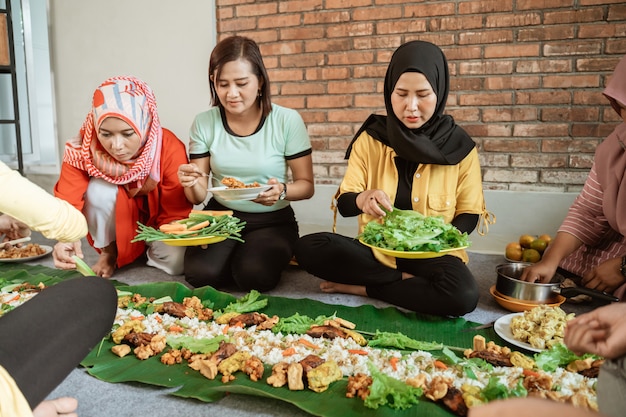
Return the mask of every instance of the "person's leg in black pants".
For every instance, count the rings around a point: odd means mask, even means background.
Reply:
[[[13,378],[31,407],[33,409],[53,391],[86,356],[95,345],[111,330],[117,308],[117,296],[114,286],[107,280],[97,277],[84,277],[61,282],[45,289],[22,305],[0,317],[0,364]]]

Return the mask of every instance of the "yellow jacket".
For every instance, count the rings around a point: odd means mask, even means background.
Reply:
[[[455,216],[466,213],[477,214],[484,218],[487,214],[483,195],[481,171],[477,151],[475,147],[458,165],[449,165],[420,164],[413,178],[411,194],[412,209],[426,216],[443,216],[446,223],[450,223]],[[392,202],[395,200],[398,181],[398,174],[394,160],[397,155],[393,149],[374,139],[364,131],[354,143],[348,162],[348,166],[339,190],[339,195],[348,192],[358,193],[370,189],[381,189],[387,194]],[[383,255],[374,250],[374,255],[384,264],[395,268],[395,258]],[[360,234],[367,223],[376,218],[362,213],[358,218]],[[448,253],[468,262],[468,256],[464,249]]]

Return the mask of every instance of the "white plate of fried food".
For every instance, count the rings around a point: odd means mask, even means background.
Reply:
[[[26,262],[44,257],[50,254],[53,249],[51,246],[35,244],[31,244],[20,247],[13,246],[7,250],[3,249],[0,250],[0,261],[5,263]]]
[[[263,185],[256,182],[250,184],[246,184],[232,177],[225,177],[221,182],[222,185],[207,189],[214,195],[224,200],[253,200],[258,197],[259,193],[269,190],[272,186],[267,184]]]

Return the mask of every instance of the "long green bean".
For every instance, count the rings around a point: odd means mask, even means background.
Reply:
[[[154,228],[138,222],[137,234],[131,242],[143,241],[152,242],[167,239],[180,239],[192,237],[198,237],[221,236],[243,242],[240,232],[244,227],[246,223],[235,217],[227,215],[216,216],[212,216],[204,214],[198,214],[192,213],[189,218],[177,222],[190,227],[196,224],[209,220],[211,224],[199,230],[174,233],[166,233]]]

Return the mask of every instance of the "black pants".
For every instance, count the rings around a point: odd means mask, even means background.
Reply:
[[[47,288],[22,305],[0,317],[0,363],[14,379],[32,409],[33,409],[53,391],[102,339],[111,329],[117,309],[117,295],[113,285],[107,280],[97,277],[85,277],[65,281]]]
[[[296,257],[300,266],[310,273],[325,280],[338,283],[365,286],[368,296],[417,312],[443,316],[459,316],[472,311],[476,308],[479,296],[478,286],[473,276],[461,259],[451,255],[428,259],[397,259],[397,269],[390,268],[382,264],[373,256],[371,249],[351,238],[331,233],[317,233],[301,237],[296,245]],[[402,280],[402,272],[407,272],[415,277]]]
[[[298,228],[293,210],[290,206],[278,211],[265,213],[247,213],[235,211],[233,215],[247,222],[242,232],[243,243],[230,239],[210,245],[205,249],[198,247],[188,247],[185,254],[184,273],[186,281],[196,288],[207,285],[217,288],[222,288],[234,282],[241,291],[249,291],[253,289],[259,291],[267,291],[272,289],[279,283],[282,272],[292,258],[295,243],[298,238]],[[205,209],[224,211],[224,207],[211,200]]]

